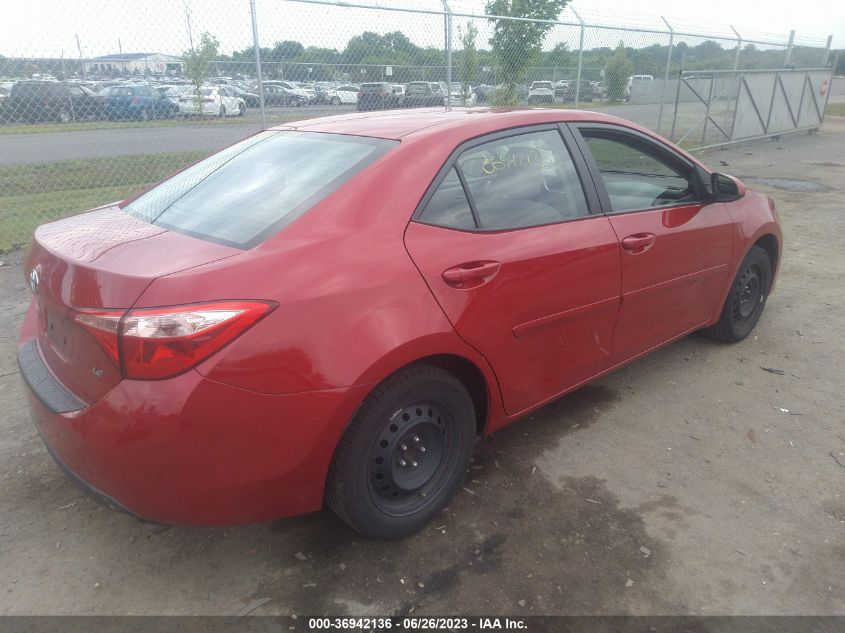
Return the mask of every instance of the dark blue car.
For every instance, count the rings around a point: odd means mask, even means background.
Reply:
[[[178,107],[158,91],[153,89],[148,84],[129,84],[106,88],[100,94],[104,101],[103,110],[107,119],[134,118],[145,120],[160,118],[173,118],[178,111]]]

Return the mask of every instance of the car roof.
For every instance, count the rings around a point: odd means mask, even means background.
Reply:
[[[476,107],[472,108],[454,108],[450,111],[440,108],[430,108],[407,110],[379,111],[364,113],[351,113],[284,124],[272,129],[285,130],[296,130],[364,136],[397,140],[412,136],[451,135],[460,128],[465,139],[505,129],[536,124],[576,121],[594,121],[622,124],[642,131],[641,127],[620,118],[605,114],[580,110]]]

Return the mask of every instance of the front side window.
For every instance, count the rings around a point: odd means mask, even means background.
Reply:
[[[695,202],[698,198],[691,169],[687,171],[678,165],[674,165],[657,151],[652,152],[645,146],[646,142],[616,134],[609,134],[598,131],[583,130],[582,134],[598,168],[614,212],[641,210]]]
[[[228,148],[175,175],[126,205],[124,210],[134,216],[164,228],[240,248],[249,248],[283,228],[393,147],[398,142],[375,138],[307,132],[271,131],[258,134]]]

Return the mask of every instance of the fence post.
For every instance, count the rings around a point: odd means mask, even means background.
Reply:
[[[266,129],[266,118],[264,92],[261,67],[259,43],[257,24],[256,5],[254,0],[250,0],[250,6],[254,52],[256,68],[256,76],[258,84],[259,107],[260,111],[262,131]]]
[[[794,29],[790,31],[789,36],[787,47],[785,55],[784,66],[785,68],[789,68],[791,61],[793,47],[794,41],[795,31]]]
[[[570,6],[572,12],[580,23],[579,46],[576,78],[576,82],[574,108],[578,109],[578,105],[580,98],[580,94],[582,71],[582,65],[585,31],[585,23],[579,14]]]
[[[669,43],[664,80],[658,114],[657,126],[656,131],[660,133],[664,105],[668,84],[674,41],[674,30],[665,17],[661,16],[661,18],[669,30]]]
[[[829,57],[832,43],[832,35],[828,35],[826,42],[826,45],[823,59],[822,66],[827,66],[829,61]]]
[[[731,29],[737,37],[737,46],[735,56],[733,69],[735,72],[738,68],[739,61],[742,44],[742,40],[741,36],[738,32],[733,26],[734,25],[729,25]]]
[[[680,68],[676,88],[676,92],[673,117],[669,140],[674,141],[680,98],[681,84],[683,80],[683,74],[685,62],[686,49],[681,49],[681,57]]]
[[[446,81],[447,85],[446,98],[446,109],[451,111],[452,107],[451,94],[452,90],[451,88],[452,78],[451,74],[452,68],[452,13],[447,0],[441,0],[444,8],[445,34],[446,60]]]

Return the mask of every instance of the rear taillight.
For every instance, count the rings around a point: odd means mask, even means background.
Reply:
[[[143,308],[126,311],[98,310],[80,310],[75,313],[75,320],[90,332],[127,378],[139,380],[157,380],[180,374],[195,366],[228,344],[277,307],[274,302],[252,301],[225,301],[160,308]]]

